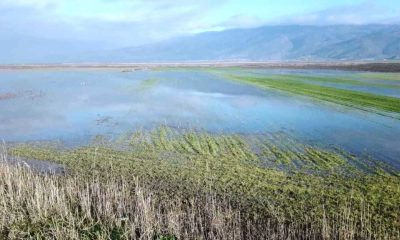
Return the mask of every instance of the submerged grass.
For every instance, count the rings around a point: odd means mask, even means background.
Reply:
[[[134,89],[140,92],[141,91],[146,91],[151,89],[158,85],[160,82],[160,80],[159,79],[151,78],[150,79],[146,79],[141,82],[140,83],[137,89]]]
[[[366,79],[381,80],[398,81],[400,81],[400,74],[398,73],[360,73],[356,75]]]
[[[269,136],[212,135],[207,133],[188,131],[180,132],[164,127],[151,132],[138,131],[126,137],[117,144],[104,142],[76,149],[62,151],[58,149],[34,147],[25,144],[8,149],[9,155],[53,161],[66,165],[69,169],[69,176],[39,176],[19,170],[10,172],[6,166],[1,166],[0,176],[0,207],[7,217],[0,220],[0,225],[7,228],[8,234],[29,234],[35,238],[57,236],[62,233],[77,239],[144,239],[333,239],[395,239],[400,237],[400,177],[398,171],[339,151],[318,148],[300,143],[290,138]],[[57,202],[52,208],[51,201]]]
[[[387,116],[399,118],[398,115],[400,112],[400,99],[394,97],[384,96],[368,93],[356,91],[340,89],[316,85],[296,80],[297,79],[283,77],[277,78],[273,76],[258,77],[246,76],[236,76],[230,75],[229,78],[238,81],[248,84],[251,84],[263,88],[275,89],[281,91],[287,92],[292,94],[305,96],[314,98],[319,100],[326,101],[371,112],[375,112]]]
[[[343,84],[351,86],[364,86],[370,87],[393,88],[399,88],[400,90],[400,85],[396,85],[376,82],[372,82],[359,79],[355,79],[347,77],[341,77],[319,76],[301,75],[297,74],[273,74],[268,77],[272,77],[277,80],[281,80],[283,81],[287,80],[298,81],[302,81],[312,83],[326,83]]]

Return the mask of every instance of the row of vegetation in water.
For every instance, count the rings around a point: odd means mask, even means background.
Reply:
[[[286,71],[279,73],[272,71],[258,71],[264,69],[258,69],[235,67],[218,68],[212,67],[190,67],[186,68],[160,68],[154,70],[167,71],[194,71],[207,72],[228,79],[243,83],[252,85],[263,88],[286,92],[295,95],[310,97],[314,99],[342,105],[395,118],[400,118],[400,98],[361,91],[349,89],[345,88],[358,87],[377,88],[389,90],[400,89],[398,82],[400,78],[398,74],[386,73],[357,73],[353,72],[346,74],[337,76],[331,75],[308,75],[307,72],[294,72]]]
[[[335,78],[321,77],[314,77],[290,75],[268,75],[264,76],[244,75],[236,75],[230,74],[225,77],[243,83],[254,85],[258,87],[283,91],[291,94],[309,97],[319,100],[329,102],[346,106],[387,116],[397,118],[399,118],[400,108],[400,98],[385,96],[364,92],[325,86],[313,84],[313,81],[328,82],[336,82],[347,81],[347,80],[339,78],[339,80]],[[356,83],[360,85],[363,84],[367,86],[369,84],[360,83]],[[379,85],[376,83],[369,83],[375,85]],[[354,79],[350,83],[356,82]],[[395,88],[399,86],[391,86]]]
[[[400,78],[399,73],[381,73],[371,72],[367,73],[363,72],[365,73],[359,73],[358,75],[363,78],[370,79],[377,79],[393,81],[400,81]]]
[[[299,74],[269,74],[268,77],[283,81],[289,80],[310,83],[327,83],[342,84],[345,86],[359,86],[374,87],[378,87],[390,89],[391,88],[396,89],[400,89],[400,85],[396,84],[390,84],[386,81],[378,81],[374,79],[376,81],[366,81],[368,75],[360,75],[361,79],[356,77],[344,76],[322,76],[324,75],[318,76],[314,76]],[[249,71],[246,72],[254,75],[256,74]],[[259,75],[266,75],[261,73]],[[394,80],[389,80],[392,81]]]
[[[319,71],[322,73],[335,73],[336,70],[332,69],[328,69],[322,70],[317,68],[315,69],[297,69],[293,68],[289,69],[281,68],[270,68],[248,67],[159,67],[150,69],[153,71],[204,71],[212,73],[220,74],[236,72],[237,73],[245,73],[253,75],[256,74],[262,74],[258,71],[264,72],[265,74],[277,76],[282,75],[297,77],[295,76],[304,77],[319,78],[323,81],[331,79],[335,81],[350,83],[357,83],[366,84],[370,83],[364,80],[372,80],[376,83],[381,84],[385,84],[378,82],[390,81],[394,81],[394,83],[400,81],[400,76],[398,73],[382,72],[361,72],[338,70],[342,73],[347,73],[340,76],[333,76],[321,74],[320,76],[311,75],[307,75],[307,73],[314,73],[315,71]],[[278,71],[284,74],[277,74]],[[383,86],[387,87],[387,85],[379,85]]]
[[[27,172],[21,169],[9,170],[9,166],[2,166],[0,173],[0,211],[9,217],[0,219],[3,236],[19,238],[50,238],[61,236],[78,239],[288,239],[395,239],[400,237],[399,206],[400,192],[400,176],[398,170],[366,158],[357,157],[338,149],[326,149],[301,143],[288,136],[280,134],[268,134],[253,136],[210,134],[202,132],[175,130],[162,127],[153,131],[140,131],[122,136],[119,140],[111,142],[99,136],[91,145],[74,149],[62,149],[49,146],[18,145],[7,148],[8,156],[46,160],[62,164],[69,168],[66,175],[49,176]]]

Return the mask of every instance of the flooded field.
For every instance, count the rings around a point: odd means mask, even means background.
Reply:
[[[177,68],[131,71],[104,70],[4,71],[0,72],[0,138],[8,142],[59,141],[69,146],[79,146],[89,142],[98,135],[113,139],[127,132],[143,129],[150,129],[163,125],[176,129],[191,129],[215,133],[237,133],[242,135],[265,134],[286,134],[306,143],[331,148],[340,148],[359,156],[368,156],[400,167],[400,122],[395,101],[400,98],[400,78],[394,74],[382,73],[367,73],[324,70],[299,70],[231,69],[181,69]],[[360,107],[321,100],[305,95],[298,95],[276,88],[263,88],[235,80],[233,76],[246,76],[270,78],[291,84],[294,81],[305,84],[353,91],[386,97],[394,103],[393,111],[366,111]]]

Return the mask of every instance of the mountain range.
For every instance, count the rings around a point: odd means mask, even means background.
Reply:
[[[112,50],[95,50],[91,49],[85,52],[77,53],[77,48],[68,50],[68,46],[76,46],[72,43],[57,54],[57,49],[51,49],[53,45],[60,49],[60,44],[47,44],[49,49],[40,47],[41,54],[35,53],[34,57],[29,58],[29,63],[34,62],[48,63],[65,62],[165,62],[204,61],[272,61],[305,60],[323,61],[338,60],[400,60],[400,25],[344,25],[322,26],[310,26],[292,25],[290,26],[267,26],[249,29],[234,29],[222,31],[208,32],[170,39],[158,43]],[[12,59],[15,63],[19,59]],[[69,54],[64,53],[69,50]],[[34,45],[30,47],[35,49]]]

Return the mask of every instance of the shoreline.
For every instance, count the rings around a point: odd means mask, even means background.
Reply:
[[[49,70],[78,69],[105,69],[136,70],[151,69],[163,67],[179,68],[192,67],[219,67],[223,68],[228,67],[263,68],[280,69],[323,69],[352,71],[387,72],[395,73],[400,72],[400,62],[395,62],[375,61],[377,62],[359,61],[331,62],[298,62],[292,61],[294,62],[182,62],[160,63],[68,63],[46,64],[0,64],[0,71],[37,70]]]

